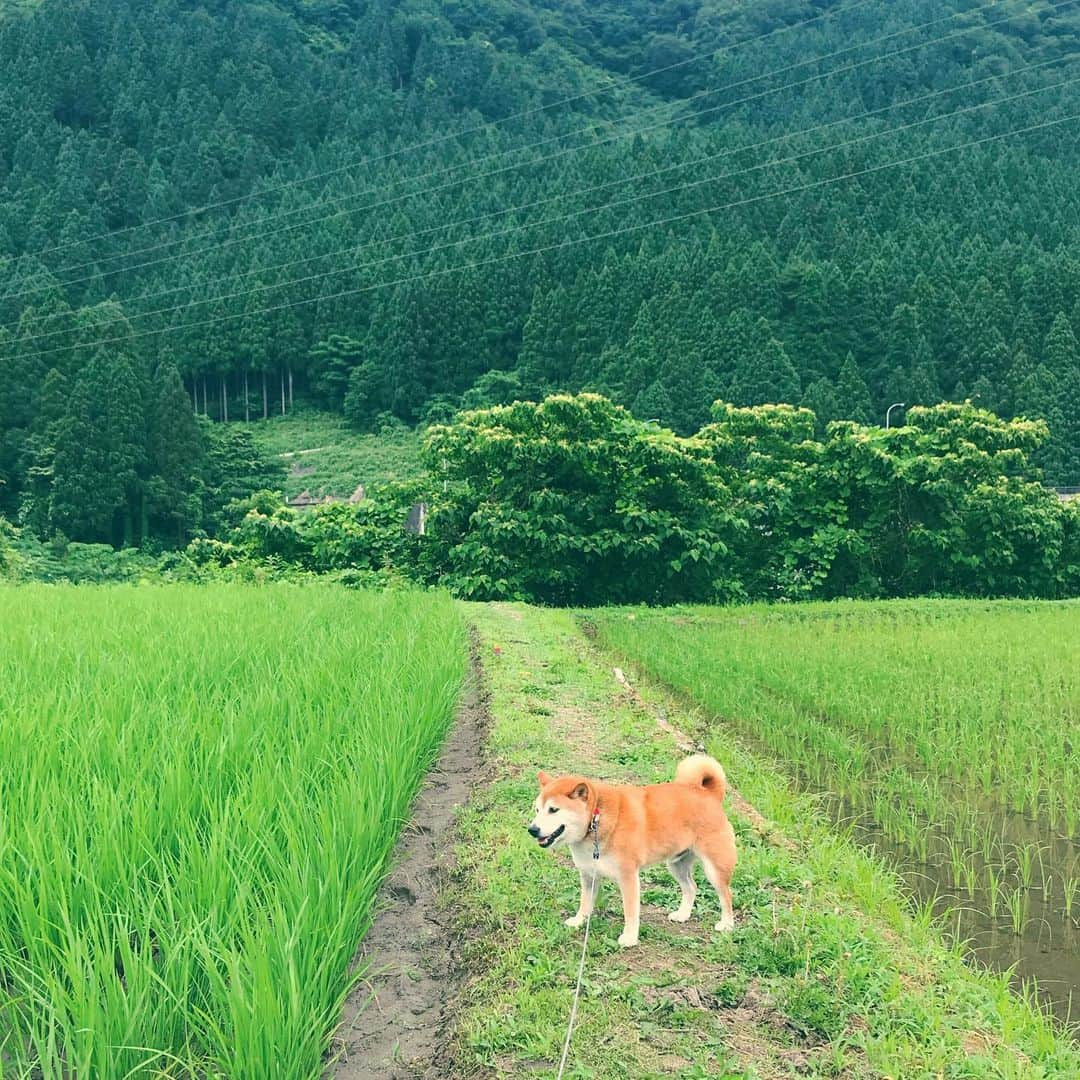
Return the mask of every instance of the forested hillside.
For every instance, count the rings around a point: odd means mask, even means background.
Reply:
[[[0,446],[0,512],[37,532],[87,540],[178,540],[207,529],[236,479],[266,473],[248,445],[226,446],[220,422],[286,411],[297,397],[345,415],[359,429],[444,418],[462,405],[488,405],[559,390],[591,389],[686,434],[708,422],[712,401],[805,403],[819,418],[883,422],[886,406],[967,399],[1008,416],[1045,417],[1053,437],[1037,454],[1048,482],[1080,484],[1080,10],[1075,2],[947,0],[538,0],[282,0],[276,3],[110,0],[0,2]]]

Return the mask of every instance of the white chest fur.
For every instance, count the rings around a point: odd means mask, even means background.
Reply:
[[[619,868],[615,860],[601,850],[600,859],[594,859],[592,841],[570,844],[570,850],[575,866],[586,873],[597,873],[606,878],[618,879],[620,875]]]

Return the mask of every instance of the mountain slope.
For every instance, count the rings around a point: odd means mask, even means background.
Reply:
[[[887,405],[971,396],[1004,413],[1046,416],[1055,434],[1042,460],[1051,481],[1080,478],[1080,426],[1069,403],[1080,396],[1077,132],[1080,19],[1075,4],[909,0],[631,3],[497,0],[293,0],[289,3],[91,2],[0,6],[0,167],[0,512],[17,514],[51,468],[49,427],[64,422],[63,395],[55,393],[121,362],[131,367],[126,393],[149,401],[175,366],[198,410],[217,418],[257,415],[299,393],[365,427],[387,412],[411,423],[459,407],[559,389],[595,388],[684,432],[698,427],[712,399],[803,401],[822,418],[880,419]],[[88,400],[106,393],[104,385],[82,385]]]

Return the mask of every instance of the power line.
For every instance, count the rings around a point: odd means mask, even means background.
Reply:
[[[117,236],[139,229],[170,222],[253,199],[339,174],[366,165],[372,165],[394,157],[439,145],[448,141],[491,129],[604,93],[615,88],[618,80],[610,79],[611,85],[581,92],[544,105],[517,112],[506,117],[401,148],[372,158],[361,159],[346,165],[250,193],[145,222],[29,253],[29,257],[40,256],[71,247]],[[779,27],[765,33],[684,59],[638,75],[624,77],[623,83],[632,84],[732,51],[740,47],[757,43],[779,34],[800,29],[834,15],[843,15],[862,7],[874,0],[858,0],[842,8],[833,9],[797,23]]]
[[[631,137],[675,122],[680,119],[695,119],[723,109],[732,108],[839,74],[845,74],[863,67],[948,41],[978,29],[986,29],[1014,19],[1014,14],[977,27],[967,27],[928,42],[919,42],[898,50],[814,75],[802,80],[764,91],[693,113],[686,117],[676,117],[578,146],[564,148],[535,162],[518,163],[416,192],[411,192],[389,199],[260,233],[255,233],[211,243],[193,251],[183,252],[111,270],[100,271],[77,278],[8,294],[7,299],[16,299],[58,286],[63,288],[150,267],[183,258],[192,258],[247,242],[301,229],[333,219],[397,204],[408,199],[431,195],[463,183],[490,178],[529,165],[539,165],[582,150],[604,145],[622,138]],[[772,75],[781,74],[812,63],[820,63],[853,50],[882,42],[970,12],[962,12],[890,34],[874,40],[804,61],[761,75],[703,93],[714,94]],[[265,217],[247,224],[256,226],[337,203],[362,197],[367,191],[279,214]],[[436,171],[414,179],[422,180],[494,157],[502,157],[519,150],[511,150],[482,157],[473,162]],[[139,250],[147,252],[186,243],[190,238],[183,238]],[[1064,6],[1076,0],[1060,0],[1053,8]],[[529,149],[554,140],[549,139],[519,149]],[[131,252],[109,258],[104,261],[139,253]],[[990,0],[984,7],[997,6],[998,0]],[[87,263],[65,269],[77,269],[93,263]]]
[[[365,263],[356,264],[254,288],[105,320],[96,326],[101,327],[161,315],[173,314],[196,307],[228,301],[308,283],[347,273],[356,273],[389,264],[461,247],[467,244],[488,241],[530,230],[574,220],[588,214],[595,214],[645,200],[675,194],[705,185],[732,179],[765,169],[791,164],[826,153],[846,149],[866,142],[1011,102],[1071,85],[1080,80],[1078,76],[1051,85],[1019,92],[995,100],[962,107],[951,112],[910,122],[897,127],[869,133],[837,144],[816,148],[785,158],[769,160],[734,172],[707,177],[659,190],[633,195],[594,207],[585,207],[560,216],[522,224],[490,233],[482,233],[430,248],[406,252]],[[12,346],[71,334],[72,328],[66,328],[17,338]]]
[[[666,126],[686,117],[677,116],[633,131],[619,133],[578,146],[566,148],[537,162],[522,162],[473,177],[466,177],[432,189],[407,193],[390,200],[372,204],[287,227],[284,231],[348,214],[379,208],[477,179],[483,179],[532,164],[542,164],[559,157]],[[740,87],[765,78],[783,74],[814,63],[820,63],[857,50],[915,32],[971,12],[957,12],[865,42],[849,46],[820,57],[815,57],[713,89],[702,89],[674,107],[679,108],[698,100]],[[575,131],[552,136],[520,147],[497,151],[451,166],[447,166],[416,177],[406,177],[402,182],[418,182],[473,167],[478,164],[548,145],[575,136],[590,133],[595,125],[588,125]],[[320,201],[291,210],[264,216],[252,222],[230,224],[222,236],[236,228],[245,228],[283,219],[360,198],[383,189],[379,187],[366,189],[353,194]],[[187,242],[191,237],[184,237],[57,269],[53,273],[62,274],[113,261],[176,246]],[[726,108],[730,108],[779,92],[788,87],[779,87],[688,115],[693,119]],[[861,62],[862,65],[886,59],[933,45],[971,31],[976,28],[965,28],[943,38],[913,46]],[[91,275],[62,284],[76,284],[96,278],[154,265],[163,260],[154,260]],[[256,234],[215,243],[194,253],[232,245],[267,234]],[[796,87],[829,75],[853,70],[860,65],[851,65],[836,71],[823,73],[790,85]],[[641,111],[638,117],[670,107],[668,103],[664,102]],[[1000,0],[989,0],[979,8],[970,9],[975,11],[998,6]],[[984,25],[990,27],[1015,18],[1015,14]],[[1062,6],[1074,0],[1060,0],[1056,6]]]
[[[265,274],[344,255],[353,255],[373,247],[416,238],[458,227],[472,225],[492,218],[518,213],[557,201],[588,195],[617,186],[701,165],[800,137],[805,137],[840,125],[862,121],[889,111],[927,102],[946,95],[1036,71],[1074,59],[1074,55],[1066,55],[950,87],[877,108],[852,117],[846,117],[690,160],[678,162],[640,174],[625,176],[573,191],[557,193],[528,203],[509,207],[423,229],[286,262],[253,269],[214,280],[176,286],[129,299],[142,301],[230,283],[257,274]],[[76,310],[45,315],[46,320],[76,318]],[[176,308],[134,313],[123,318],[143,318]],[[0,325],[0,330],[19,327],[19,321]],[[22,337],[18,341],[37,340],[49,334]],[[284,287],[289,281],[260,287],[264,289]],[[936,120],[960,114],[955,112],[932,118]],[[1056,88],[1064,83],[1040,88],[1033,92]],[[530,228],[539,223],[529,223],[519,228]],[[69,331],[53,331],[55,336]],[[213,302],[205,299],[192,304]],[[891,132],[877,132],[874,137]]]
[[[24,358],[52,355],[80,348],[96,348],[111,344],[128,343],[141,338],[194,329],[260,315],[267,315],[308,305],[336,300],[443,276],[505,263],[516,259],[559,251],[594,241],[605,240],[659,226],[668,225],[757,203],[768,199],[807,191],[943,155],[984,145],[1017,135],[1048,129],[1080,118],[1079,113],[948,147],[933,150],[828,178],[722,204],[583,237],[568,239],[562,242],[424,273],[257,309],[216,316],[201,320],[45,350],[18,354]]]

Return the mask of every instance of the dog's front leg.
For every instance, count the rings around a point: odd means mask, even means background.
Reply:
[[[640,884],[637,869],[620,872],[619,882],[622,897],[624,916],[624,929],[618,940],[619,946],[628,947],[636,946],[638,942],[640,913]]]
[[[581,897],[578,912],[573,916],[565,920],[565,925],[572,928],[580,927],[593,912],[596,898],[601,882],[600,874],[594,873],[588,874],[584,871],[579,871],[581,882]]]

